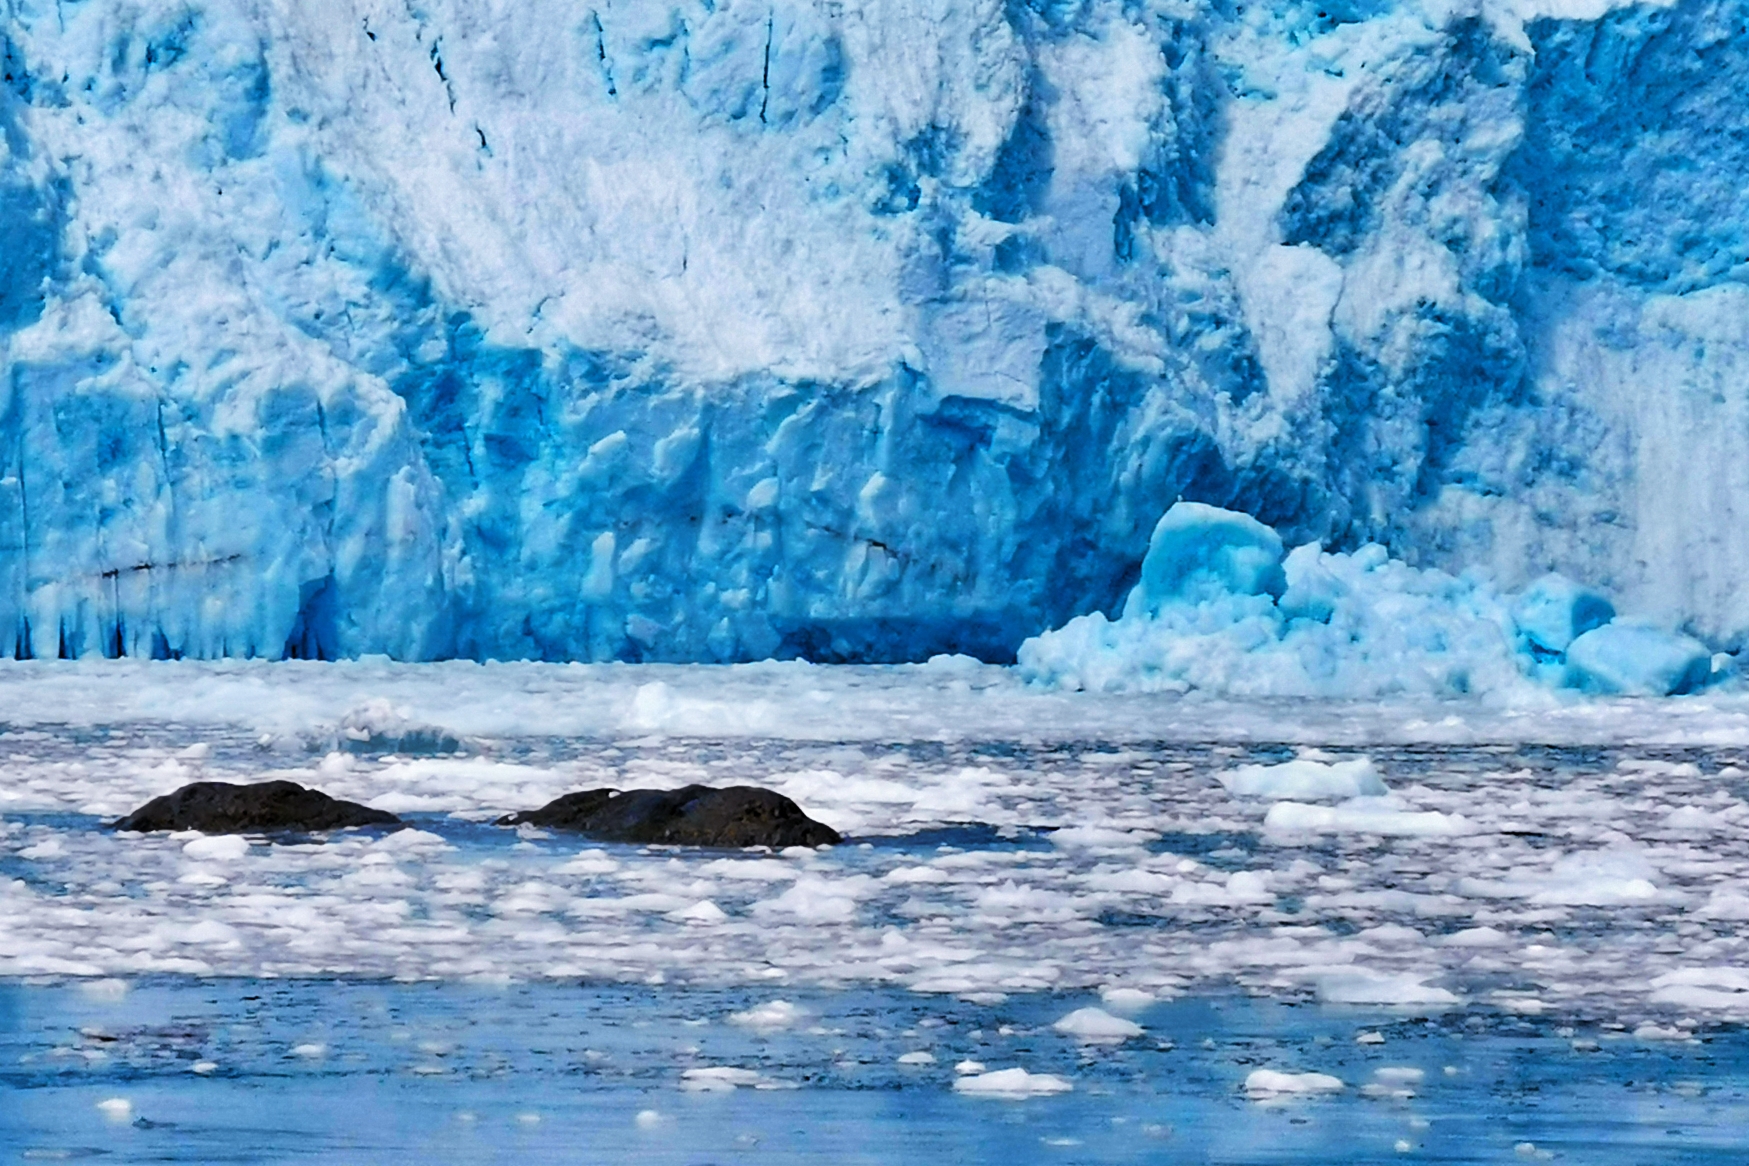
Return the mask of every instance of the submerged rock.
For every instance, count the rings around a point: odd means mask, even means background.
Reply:
[[[567,794],[538,809],[499,818],[498,825],[529,825],[578,832],[602,841],[735,848],[755,846],[784,847],[835,844],[842,840],[837,831],[808,817],[793,800],[769,790],[747,786],[716,788],[692,785],[676,790],[639,789],[624,791],[597,789]]]
[[[292,830],[297,831],[323,831],[357,826],[400,825],[400,819],[393,814],[353,802],[339,800],[285,779],[242,785],[220,782],[196,782],[154,799],[115,823],[113,829],[124,831],[194,830],[214,834]]]

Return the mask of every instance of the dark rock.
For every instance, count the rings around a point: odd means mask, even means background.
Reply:
[[[197,782],[152,800],[114,824],[114,829],[137,832],[195,830],[213,834],[284,831],[323,831],[357,826],[400,825],[400,819],[387,812],[335,798],[284,779],[245,785],[217,782]]]
[[[842,839],[834,829],[809,818],[793,801],[770,790],[747,786],[717,788],[693,785],[676,790],[590,790],[565,795],[536,810],[508,815],[498,821],[501,826],[522,824],[578,832],[600,841],[733,848],[807,846],[838,843]]]

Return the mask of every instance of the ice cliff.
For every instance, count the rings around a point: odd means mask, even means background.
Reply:
[[[523,657],[557,659],[920,658],[945,649],[1008,657],[1027,636],[1124,602],[1160,516],[1180,497],[1249,513],[1288,540],[1345,552],[1378,543],[1410,569],[1483,570],[1504,595],[1555,569],[1729,651],[1749,638],[1749,285],[1749,26],[1734,0],[1613,5],[1604,0],[1132,0],[0,0],[0,650],[10,655]]]

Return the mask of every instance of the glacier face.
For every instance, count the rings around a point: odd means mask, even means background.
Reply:
[[[1343,550],[1375,541],[1418,566],[1484,567],[1511,591],[1554,568],[1733,651],[1749,636],[1740,515],[1749,494],[1749,27],[1738,3],[1611,4],[1601,0],[1276,0],[782,0],[553,1],[5,0],[0,97],[0,652],[36,655],[745,659],[907,659],[951,649],[1004,659],[1028,635],[1123,601],[1160,515],[1178,497],[1249,512],[1290,538]]]

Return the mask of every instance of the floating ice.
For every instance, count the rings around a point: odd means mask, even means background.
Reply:
[[[687,1069],[682,1072],[682,1089],[693,1092],[731,1092],[740,1087],[757,1086],[763,1082],[762,1076],[757,1070],[730,1066],[712,1066]]]
[[[680,922],[705,926],[715,926],[728,920],[728,914],[710,900],[702,900],[687,907],[669,913],[669,918]]]
[[[972,1095],[1008,1099],[1020,1099],[1072,1092],[1073,1084],[1060,1076],[1041,1073],[1032,1073],[1020,1067],[1000,1070],[964,1074],[957,1077],[954,1083],[954,1090]]]
[[[1057,1020],[1052,1027],[1057,1031],[1087,1043],[1118,1043],[1143,1034],[1143,1028],[1134,1022],[1112,1015],[1098,1008],[1086,1007],[1071,1012]]]
[[[1650,626],[1618,622],[1599,627],[1575,638],[1566,652],[1569,683],[1585,691],[1606,694],[1661,695],[1693,692],[1707,683],[1712,673],[1712,656],[1706,647],[1692,638]]]
[[[1374,1070],[1374,1080],[1361,1088],[1362,1096],[1377,1098],[1388,1098],[1396,1100],[1406,1100],[1415,1097],[1415,1088],[1425,1080],[1425,1071],[1415,1067],[1397,1066],[1384,1066]]]
[[[1460,1004],[1462,999],[1448,990],[1426,983],[1424,975],[1415,972],[1387,973],[1361,967],[1347,967],[1331,969],[1316,969],[1311,973],[1320,999],[1330,1003],[1382,1005],[1398,1007],[1443,1009]]]
[[[1749,969],[1730,966],[1698,966],[1678,968],[1652,979],[1649,999],[1652,1003],[1702,1011],[1727,1013],[1738,1017],[1749,1016]]]
[[[729,1018],[731,1023],[758,1030],[776,1030],[790,1027],[806,1016],[805,1010],[790,1002],[782,1000],[775,1000],[745,1011],[732,1014]]]
[[[1344,1082],[1335,1076],[1314,1072],[1291,1073],[1266,1069],[1259,1069],[1251,1072],[1245,1080],[1244,1091],[1254,1100],[1271,1100],[1339,1092],[1345,1088]]]
[[[1284,548],[1278,533],[1249,516],[1198,503],[1178,502],[1156,524],[1141,569],[1141,579],[1126,611],[1154,615],[1166,604],[1233,595],[1282,595],[1287,585],[1281,566]]]
[[[1558,574],[1552,573],[1542,577],[1525,590],[1512,605],[1512,618],[1519,631],[1535,646],[1547,652],[1557,654],[1565,653],[1575,638],[1610,622],[1616,614],[1613,606],[1605,597]]]
[[[302,665],[117,664],[0,667],[8,767],[0,832],[0,974],[19,977],[318,976],[696,984],[750,991],[739,1010],[829,986],[876,984],[979,1001],[1052,993],[1145,1023],[1112,989],[1163,999],[1220,988],[1436,1010],[1448,995],[1486,1007],[1613,1017],[1625,1024],[1745,1015],[1749,996],[1689,969],[1741,966],[1749,952],[1734,923],[1749,914],[1741,775],[1749,765],[1749,704],[1729,691],[1664,702],[1601,698],[1524,711],[1448,702],[1225,702],[1045,692],[1000,678],[962,704],[925,668],[831,670],[791,665],[728,669],[340,665],[314,675]],[[863,821],[864,839],[829,852],[687,854],[518,836],[481,824],[502,812],[619,779],[669,789],[702,780],[780,782],[798,774],[825,797],[839,784]],[[123,838],[100,828],[113,815],[186,779],[179,756],[192,737],[211,743],[202,771],[211,779],[313,778],[337,795],[372,802],[391,794],[421,807],[403,833],[256,848],[240,861],[194,860],[183,849],[199,836]],[[467,756],[308,755],[300,734],[356,705],[360,688],[385,695],[429,725],[488,715],[499,729],[599,728],[576,736],[499,736],[459,723],[479,750]],[[1235,798],[1216,775],[1281,761],[1281,740],[1366,752],[1394,795],[1320,801]],[[256,729],[138,719],[93,729],[57,727],[53,716],[151,707],[210,717],[213,709],[261,708],[280,718],[291,747],[260,747]],[[831,695],[832,711],[796,739],[718,734],[723,710],[780,694],[806,715],[811,690]],[[643,735],[613,710],[656,676],[697,713],[698,738]],[[708,901],[725,917],[702,927],[684,913]],[[978,818],[962,819],[960,791],[976,791]],[[1002,1067],[994,1050],[952,1050]],[[1297,814],[1319,831],[1274,828]]]
[[[224,861],[233,861],[246,857],[251,847],[246,837],[236,835],[195,838],[182,846],[183,854],[195,860]]]
[[[1221,773],[1218,778],[1224,787],[1238,796],[1276,799],[1354,798],[1364,796],[1385,796],[1388,792],[1371,759],[1365,758],[1328,763],[1303,758],[1280,764],[1267,766],[1255,765],[1241,767]]]
[[[1470,823],[1460,815],[1452,815],[1437,811],[1419,811],[1407,808],[1401,799],[1389,797],[1357,797],[1333,807],[1312,805],[1291,801],[1281,801],[1272,806],[1264,820],[1265,829],[1279,832],[1356,833],[1389,836],[1451,836],[1471,832]]]
[[[1135,988],[1118,986],[1102,988],[1100,992],[1101,1001],[1108,1008],[1123,1013],[1135,1013],[1140,1012],[1157,1002],[1158,998],[1154,993]]]

